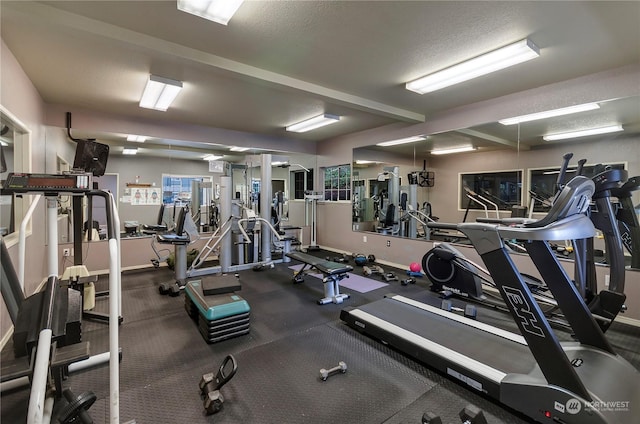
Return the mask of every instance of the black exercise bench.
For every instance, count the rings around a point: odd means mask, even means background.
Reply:
[[[353,271],[353,267],[348,265],[326,260],[307,254],[300,252],[291,252],[285,254],[290,258],[303,263],[303,267],[293,276],[293,283],[300,283],[304,281],[304,275],[315,269],[323,274],[324,294],[324,298],[318,300],[318,304],[323,305],[329,303],[341,304],[344,299],[351,297],[347,294],[340,294],[339,281],[349,277],[348,272]]]

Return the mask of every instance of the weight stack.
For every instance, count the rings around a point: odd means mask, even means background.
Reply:
[[[188,314],[197,324],[200,333],[207,343],[214,343],[250,333],[250,307],[244,299],[235,293],[229,293],[206,296],[203,293],[201,281],[196,280],[188,283],[185,287],[185,308]]]

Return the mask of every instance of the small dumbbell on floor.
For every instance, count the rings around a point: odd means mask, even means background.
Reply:
[[[425,412],[422,417],[421,424],[442,424],[442,420],[441,420],[440,416],[437,415],[431,412]]]
[[[415,284],[416,282],[415,278],[411,277],[409,277],[409,278],[401,280],[401,285],[406,286],[410,284]]]
[[[219,390],[215,390],[210,392],[205,396],[203,406],[207,415],[211,415],[217,413],[222,409],[224,402],[224,398],[222,394],[221,394]]]
[[[487,424],[486,418],[481,410],[473,405],[468,405],[460,411],[459,416],[462,424]],[[422,417],[421,424],[442,424],[441,417],[431,412],[425,412]]]
[[[468,405],[460,411],[459,416],[463,424],[487,424],[487,421],[483,413],[480,409],[473,405]]]
[[[220,390],[235,374],[237,370],[237,364],[234,357],[232,355],[228,355],[224,360],[220,366],[217,374],[209,373],[202,375],[201,379],[199,383],[199,387],[201,394],[204,398],[203,406],[207,415],[211,415],[217,413],[222,409],[224,402],[224,398]],[[231,368],[226,373],[225,368]]]
[[[344,373],[346,373],[347,369],[347,366],[345,362],[341,361],[340,361],[338,365],[335,367],[328,369],[323,369],[325,368],[320,369],[320,377],[322,381],[326,381],[327,380],[329,376],[333,375],[339,372]]]

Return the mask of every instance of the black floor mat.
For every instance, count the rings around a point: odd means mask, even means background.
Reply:
[[[165,268],[123,273],[122,303],[124,322],[119,328],[123,355],[120,367],[120,422],[134,419],[139,423],[418,423],[424,412],[431,411],[442,416],[444,423],[458,423],[457,412],[468,403],[482,408],[490,423],[522,423],[527,421],[490,400],[470,391],[399,352],[361,334],[338,320],[342,307],[364,304],[393,292],[436,305],[441,301],[428,290],[428,281],[420,278],[416,284],[401,286],[399,282],[365,294],[343,290],[352,296],[341,305],[316,305],[323,292],[321,280],[310,278],[302,284],[292,284],[292,271],[284,264],[262,272],[244,271],[240,273],[242,289],[239,293],[251,306],[250,334],[208,345],[184,309],[184,295],[174,298],[160,295],[157,290],[159,283],[173,280],[173,273]],[[205,416],[198,390],[198,383],[203,373],[214,371],[227,354],[234,354],[239,364],[238,374],[222,391],[226,401],[223,410],[214,416]],[[109,373],[106,364],[73,374],[64,383],[78,394],[91,389],[99,398],[90,411],[95,423],[107,423],[109,414]],[[25,421],[29,390],[24,388],[1,394],[0,423],[18,423]],[[623,356],[639,367],[639,330],[615,324],[609,336]],[[83,338],[91,343],[93,354],[108,350],[108,327],[102,323],[83,321]],[[500,311],[479,309],[478,319],[512,329],[516,326]],[[340,361],[347,362],[348,373],[333,376],[323,383],[319,378],[319,369],[332,367]],[[107,311],[110,298],[97,299],[97,311]],[[106,287],[108,279],[103,275],[97,284],[98,290]],[[12,346],[10,342],[1,353],[4,359],[10,354]]]

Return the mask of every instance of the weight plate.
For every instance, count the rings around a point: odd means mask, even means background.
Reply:
[[[97,396],[92,392],[88,391],[80,394],[66,406],[62,410],[60,415],[59,420],[61,424],[72,424],[78,422],[79,417],[79,413],[84,410],[85,411],[89,409],[97,399]]]

